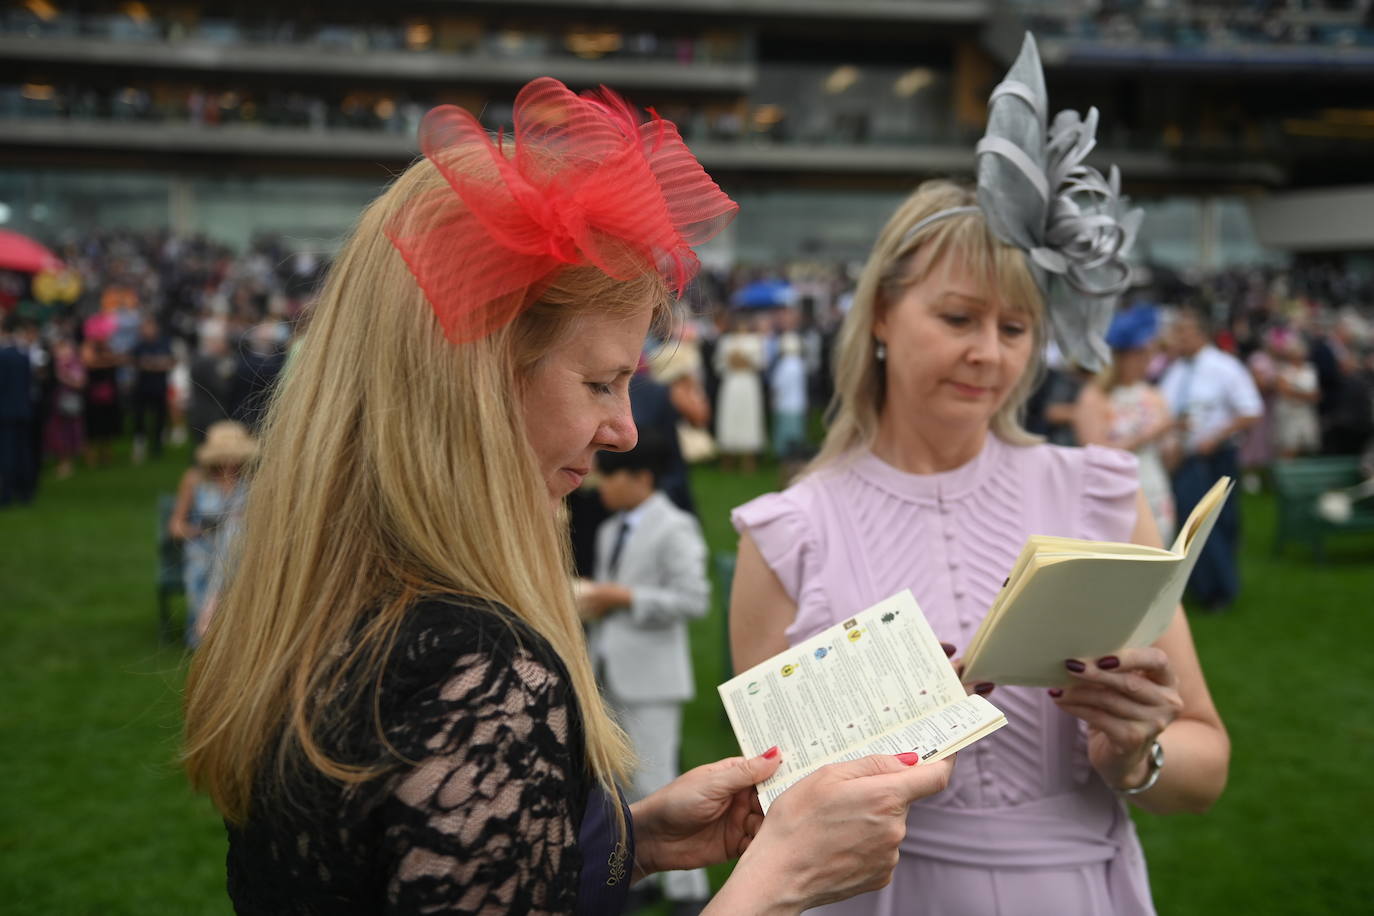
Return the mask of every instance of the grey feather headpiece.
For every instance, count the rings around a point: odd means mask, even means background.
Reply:
[[[977,146],[977,204],[994,236],[1027,252],[1031,270],[1045,298],[1055,339],[1068,360],[1095,371],[1110,363],[1110,352],[1103,340],[1118,298],[1128,288],[1131,271],[1124,258],[1132,246],[1144,212],[1130,209],[1120,193],[1120,174],[1113,164],[1107,178],[1083,161],[1094,147],[1098,113],[1093,107],[1083,119],[1076,111],[1062,111],[1047,125],[1047,93],[1037,45],[1028,32],[1014,64],[990,96],[987,132]],[[906,234],[907,240],[931,222],[973,208],[964,207],[938,212],[921,221]]]

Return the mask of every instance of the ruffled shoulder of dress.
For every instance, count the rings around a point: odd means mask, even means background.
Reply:
[[[1129,540],[1136,518],[1136,495],[1140,487],[1138,458],[1126,450],[1094,445],[1090,445],[1078,450],[1081,457],[1083,486],[1083,522],[1086,529],[1084,536],[1091,539],[1118,541]]]
[[[747,534],[758,548],[764,560],[778,577],[787,593],[794,602],[798,602],[807,566],[817,555],[817,535],[820,528],[816,521],[816,495],[813,491],[814,474],[781,492],[766,494],[738,507],[731,512],[731,522],[741,535]]]

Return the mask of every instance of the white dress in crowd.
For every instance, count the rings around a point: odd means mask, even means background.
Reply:
[[[1287,454],[1313,453],[1319,450],[1321,444],[1320,427],[1315,403],[1287,396],[1280,392],[1275,395],[1273,404],[1274,416],[1274,443],[1280,451]],[[1298,364],[1286,362],[1280,365],[1278,374],[1294,391],[1310,395],[1318,392],[1318,377],[1314,366],[1309,362]]]
[[[715,354],[716,367],[721,376],[717,399],[717,445],[723,454],[758,454],[765,450],[766,430],[761,372],[765,356],[764,340],[760,335],[752,333],[731,333],[720,337]]]

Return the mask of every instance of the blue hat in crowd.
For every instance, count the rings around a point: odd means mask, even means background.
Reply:
[[[1106,344],[1114,350],[1126,350],[1143,348],[1153,340],[1158,332],[1159,321],[1158,310],[1152,305],[1137,305],[1115,315],[1105,336]]]

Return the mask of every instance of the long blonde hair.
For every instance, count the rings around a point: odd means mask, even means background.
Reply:
[[[980,277],[1006,301],[1026,308],[1033,332],[1033,360],[991,422],[992,433],[1012,445],[1031,444],[1042,440],[1024,430],[1019,416],[1042,371],[1041,362],[1045,330],[1043,297],[1020,249],[999,241],[988,228],[981,211],[962,212],[935,220],[907,239],[907,234],[924,218],[941,211],[976,204],[974,190],[947,180],[933,180],[921,184],[898,208],[881,232],[860,277],[851,308],[844,319],[835,353],[835,392],[827,413],[827,433],[819,454],[806,469],[809,473],[873,443],[887,395],[884,366],[876,358],[875,321],[927,272],[947,258],[956,258],[974,277]]]
[[[335,760],[326,749],[338,708],[372,708],[389,647],[408,607],[423,596],[456,593],[502,604],[551,644],[569,671],[583,724],[589,769],[606,788],[626,777],[631,751],[600,699],[572,596],[566,530],[555,515],[524,430],[520,380],[588,314],[631,314],[652,306],[660,319],[668,306],[665,285],[654,273],[623,283],[589,267],[565,270],[535,305],[510,325],[472,344],[450,345],[406,265],[383,233],[386,222],[407,200],[443,185],[431,163],[420,160],[365,211],[329,275],[288,377],[274,396],[265,424],[260,465],[251,483],[236,570],[190,671],[186,687],[184,760],[190,778],[231,822],[247,818],[263,773],[276,774],[267,784],[284,788],[294,767],[309,766],[346,785],[355,785],[381,772]]]

